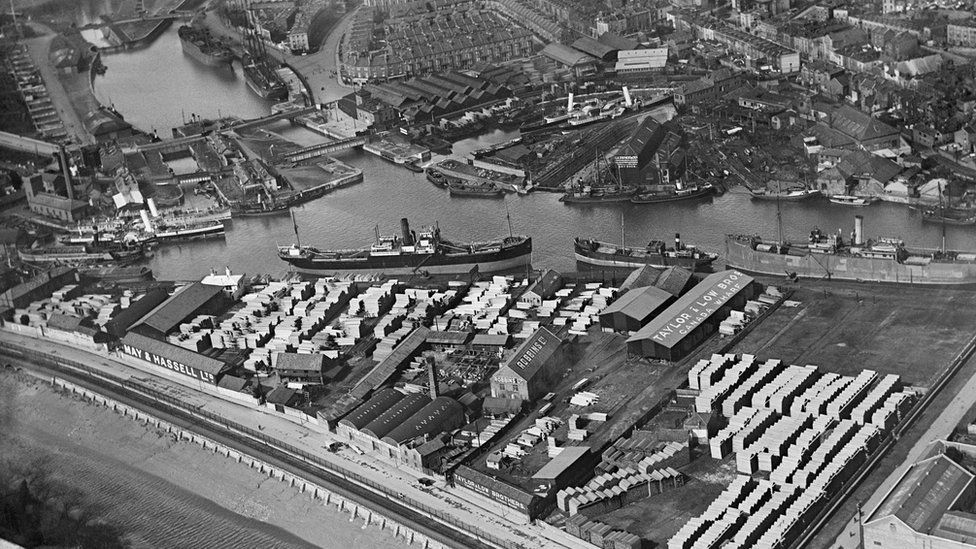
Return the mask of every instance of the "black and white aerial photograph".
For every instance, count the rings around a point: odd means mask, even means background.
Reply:
[[[0,549],[976,549],[976,0],[0,0]]]

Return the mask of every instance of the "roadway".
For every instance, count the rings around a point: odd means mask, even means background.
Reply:
[[[48,56],[51,43],[55,36],[54,31],[40,23],[31,23],[31,27],[42,35],[25,41],[27,45],[30,58],[39,71],[43,80],[47,91],[69,136],[74,143],[91,143],[93,140],[84,125],[73,104],[72,99],[52,66]]]

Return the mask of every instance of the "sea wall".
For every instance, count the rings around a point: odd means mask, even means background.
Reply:
[[[178,440],[198,444],[204,449],[223,456],[230,460],[261,472],[270,478],[279,480],[300,492],[350,514],[352,519],[361,518],[365,525],[373,525],[383,529],[387,529],[408,542],[428,549],[449,549],[448,547],[375,511],[339,495],[315,483],[215,441],[209,438],[184,429],[150,414],[70,382],[55,377],[48,380],[54,388],[79,396],[95,404],[107,407],[127,418],[164,431],[175,436]]]

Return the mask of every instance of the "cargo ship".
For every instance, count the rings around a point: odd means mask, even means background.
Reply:
[[[151,268],[144,266],[84,266],[79,268],[79,274],[88,279],[104,282],[119,283],[132,283],[153,280],[153,274]]]
[[[208,29],[187,25],[178,28],[178,34],[184,52],[199,62],[209,66],[219,66],[231,63],[234,57],[233,51],[218,39],[212,36]]]
[[[73,265],[114,262],[121,264],[136,261],[144,257],[144,246],[127,246],[112,244],[100,244],[96,243],[87,245],[74,245],[52,246],[20,250],[19,253],[21,260],[30,263],[47,263]]]
[[[460,197],[491,198],[500,198],[504,195],[504,191],[495,184],[486,182],[480,183],[458,180],[459,181],[448,182],[447,187],[450,195]]]
[[[377,230],[374,243],[368,248],[348,250],[324,250],[299,244],[278,247],[278,257],[300,270],[322,272],[373,272],[389,274],[410,274],[421,272],[436,274],[464,274],[476,270],[483,273],[503,271],[528,267],[531,263],[532,239],[526,236],[516,235],[511,232],[509,236],[485,242],[459,243],[442,238],[439,227],[429,227],[416,232],[410,230],[408,220],[404,218],[401,222],[402,235],[396,236],[381,236]]]
[[[703,183],[703,184],[662,192],[639,193],[633,196],[630,201],[635,204],[647,204],[671,202],[696,199],[708,197],[716,192],[715,187],[709,183]]]
[[[597,150],[594,165],[594,181],[585,183],[581,177],[576,186],[563,195],[559,200],[569,204],[583,204],[617,202],[626,202],[631,200],[638,190],[636,186],[623,185],[619,177],[614,176],[601,151]]]
[[[676,234],[674,247],[669,247],[664,241],[652,240],[645,247],[627,246],[582,238],[576,238],[574,244],[575,257],[578,262],[601,267],[622,268],[637,268],[645,266],[660,268],[675,266],[695,271],[704,270],[718,258],[717,254],[703,252],[694,246],[686,246],[681,241],[680,234]]]
[[[857,215],[851,243],[845,243],[841,235],[826,234],[818,229],[812,230],[806,243],[800,244],[766,241],[757,236],[729,235],[726,239],[726,258],[728,267],[755,274],[804,278],[934,286],[965,286],[976,285],[976,252],[949,251],[944,248],[938,250],[909,248],[899,239],[883,238],[865,241],[863,237],[863,219]]]

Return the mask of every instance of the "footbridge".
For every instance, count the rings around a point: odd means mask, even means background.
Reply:
[[[229,125],[226,129],[231,130],[244,130],[259,127],[283,120],[291,120],[300,116],[312,113],[318,110],[316,106],[308,107],[287,110],[266,116],[261,118],[243,121]]]
[[[6,132],[0,131],[0,147],[16,150],[22,152],[44,156],[49,156],[55,154],[58,150],[58,146],[52,143],[10,133]]]

